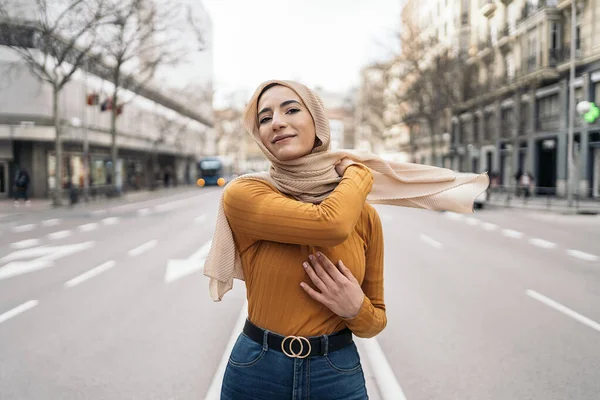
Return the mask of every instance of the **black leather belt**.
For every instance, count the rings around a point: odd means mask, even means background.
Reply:
[[[267,340],[268,348],[282,352],[292,358],[305,358],[311,356],[325,355],[341,349],[347,346],[353,342],[352,332],[347,327],[344,330],[328,335],[326,340],[324,336],[309,337],[295,336],[283,336],[270,332],[267,335]],[[265,330],[255,325],[247,319],[243,331],[244,334],[254,341],[262,345],[264,340]]]

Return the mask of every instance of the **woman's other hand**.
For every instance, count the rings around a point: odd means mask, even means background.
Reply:
[[[336,171],[340,177],[343,176],[345,171],[348,166],[354,164],[354,161],[349,158],[345,157],[336,164],[335,167]]]
[[[360,285],[348,268],[345,267],[341,260],[335,266],[323,253],[317,252],[317,256],[310,255],[309,257],[312,267],[308,262],[304,262],[303,266],[314,284],[319,290],[318,292],[305,283],[301,283],[302,288],[314,299],[325,305],[333,312],[343,318],[351,319],[357,316],[362,306],[364,299],[364,293]]]

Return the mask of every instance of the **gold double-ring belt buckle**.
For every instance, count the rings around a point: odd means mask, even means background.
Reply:
[[[281,346],[283,353],[287,356],[291,358],[305,358],[309,356],[311,352],[311,344],[309,340],[305,337],[299,336],[288,336],[283,339]],[[298,352],[294,351],[293,346],[294,342],[298,342],[300,346],[300,350]],[[286,343],[289,343],[289,353],[286,349]],[[303,343],[306,342],[307,346],[306,349],[306,353],[304,354],[305,347]]]

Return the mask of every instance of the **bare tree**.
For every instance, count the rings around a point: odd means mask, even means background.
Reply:
[[[355,108],[355,113],[357,121],[357,125],[368,132],[368,139],[371,144],[381,145],[383,141],[383,136],[386,129],[384,114],[386,108],[384,92],[386,85],[386,75],[387,65],[382,63],[375,63],[365,68],[362,72],[362,80]]]
[[[59,96],[64,87],[73,77],[75,71],[81,67],[95,43],[97,26],[101,23],[104,4],[104,0],[65,0],[60,2],[45,0],[35,0],[24,5],[17,0],[0,0],[0,42],[15,51],[37,79],[50,85],[52,89],[52,118],[56,133],[55,140],[56,162],[56,185],[53,194],[54,205],[59,205],[61,201],[62,183],[62,124],[59,106]]]
[[[117,136],[117,118],[121,104],[121,90],[124,88],[136,93],[154,78],[159,68],[173,66],[182,62],[192,53],[204,49],[204,41],[200,42],[201,32],[198,22],[193,27],[189,21],[196,21],[191,8],[184,8],[177,2],[165,0],[109,0],[111,7],[107,16],[108,24],[101,31],[101,48],[103,63],[109,70],[109,79],[114,85],[112,95],[109,99],[111,114],[111,135],[112,139],[111,154],[114,175],[118,157]],[[181,39],[190,33],[193,29],[192,41]]]
[[[413,128],[423,125],[429,135],[433,163],[437,163],[436,139],[444,132],[447,121],[448,110],[455,104],[461,100],[461,89],[465,80],[464,63],[461,54],[440,43],[434,38],[425,36],[409,21],[403,21],[402,30],[400,35],[401,45],[401,51],[397,60],[400,64],[402,83],[401,87],[396,94],[396,101],[399,106],[402,121]],[[414,135],[411,139],[411,146],[414,152],[416,139]],[[415,134],[415,130],[411,128],[411,136]]]

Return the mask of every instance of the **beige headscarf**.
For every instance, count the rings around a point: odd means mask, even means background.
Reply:
[[[235,179],[250,179],[268,182],[280,191],[292,196],[302,202],[320,203],[333,191],[341,179],[335,169],[335,164],[343,158],[348,157],[370,168],[374,178],[373,188],[367,198],[370,203],[386,204],[435,210],[445,210],[464,213],[472,213],[474,199],[488,188],[489,182],[488,174],[472,174],[456,173],[448,169],[410,163],[388,162],[371,153],[350,150],[330,151],[330,134],[329,125],[322,102],[316,94],[302,84],[290,81],[273,80],[265,82],[258,87],[247,106],[243,119],[244,125],[262,151],[272,164],[268,172],[244,175]],[[322,142],[308,155],[291,161],[279,162],[260,140],[257,114],[258,100],[265,87],[273,84],[282,85],[295,91],[309,110],[315,123],[316,136]],[[234,278],[244,280],[241,259],[235,245],[232,232],[223,210],[223,197],[221,197],[217,218],[217,222],[209,255],[204,265],[204,274],[210,278],[209,291],[214,301],[220,301],[225,293],[232,288]]]

